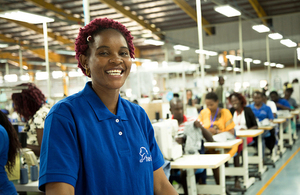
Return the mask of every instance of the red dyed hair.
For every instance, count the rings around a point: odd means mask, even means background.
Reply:
[[[105,29],[114,29],[120,32],[124,37],[127,43],[129,50],[131,59],[132,58],[134,58],[134,46],[132,41],[133,37],[130,33],[130,32],[125,26],[118,22],[111,19],[105,18],[97,18],[93,20],[90,23],[85,26],[81,28],[75,42],[75,50],[76,54],[75,57],[78,61],[78,66],[86,76],[85,69],[81,63],[80,62],[79,57],[81,54],[86,55],[89,48],[89,42],[93,42],[93,36],[101,31]],[[87,41],[88,36],[89,37],[89,41]]]
[[[247,103],[245,98],[242,94],[234,92],[235,93],[230,94],[229,99],[230,104],[231,104],[231,100],[232,96],[234,96],[238,98],[241,103],[242,107],[245,107]]]
[[[45,102],[45,97],[41,90],[36,87],[33,83],[24,83],[18,86],[28,87],[28,89],[23,89],[21,93],[14,93],[12,94],[12,98],[16,112],[23,116],[27,122],[33,115],[34,115]]]

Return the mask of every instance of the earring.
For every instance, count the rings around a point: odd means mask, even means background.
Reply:
[[[87,68],[86,67],[85,72],[88,77],[90,77],[91,72],[89,68]]]

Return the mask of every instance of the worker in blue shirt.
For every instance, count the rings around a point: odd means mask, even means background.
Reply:
[[[258,91],[255,91],[253,94],[253,99],[254,103],[250,104],[249,106],[252,110],[255,116],[258,120],[260,122],[261,122],[266,119],[267,119],[271,122],[273,121],[274,117],[272,111],[270,107],[263,103],[263,96],[262,92]],[[273,148],[274,148],[276,141],[275,133],[275,129],[273,129],[269,131],[264,131],[263,135],[262,133],[263,155],[264,153],[264,146],[266,145],[271,151],[271,153]],[[257,138],[255,138],[254,139],[257,143]]]
[[[291,111],[291,107],[289,103],[286,99],[282,98],[281,99],[276,91],[272,91],[271,93],[270,91],[270,99],[275,102],[276,106],[277,106],[277,110],[287,110]]]
[[[120,97],[120,90],[129,74],[134,54],[133,38],[124,25],[111,19],[103,18],[97,18],[81,29],[75,43],[76,58],[78,62],[78,66],[86,76],[90,77],[92,81],[87,83],[84,89],[80,92],[65,98],[53,106],[46,118],[41,151],[39,189],[45,191],[47,195],[73,194],[80,195],[86,194],[93,195],[161,195],[165,194],[172,195],[178,194],[167,179],[163,170],[164,159],[155,140],[153,127],[145,111],[139,106]]]

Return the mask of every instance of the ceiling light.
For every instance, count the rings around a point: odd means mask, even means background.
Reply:
[[[211,67],[211,65],[204,65],[205,70],[206,69],[210,69]]]
[[[75,56],[76,54],[76,52],[75,51],[65,50],[55,50],[55,53],[65,55]]]
[[[146,39],[144,42],[144,43],[158,46],[163,45],[164,45],[164,42],[162,41],[151,39]]]
[[[53,79],[56,79],[64,77],[63,76],[63,72],[61,71],[53,71],[52,74]]]
[[[21,75],[20,78],[21,81],[29,81],[30,79],[30,78],[29,74],[25,74],[27,75]]]
[[[47,72],[36,72],[36,80],[47,80],[49,75],[48,74]]]
[[[79,77],[84,76],[84,75],[81,70],[76,70],[78,71],[72,71],[68,72],[68,76],[71,77]]]
[[[234,68],[234,70],[235,72],[240,71],[240,68]]]
[[[234,8],[229,5],[222,5],[220,6],[215,6],[214,9],[215,11],[228,17],[240,16],[241,14],[242,13],[238,10]]]
[[[8,44],[0,44],[0,48],[3,48],[8,47]]]
[[[274,40],[278,40],[283,38],[283,36],[281,34],[277,33],[272,33],[268,35],[268,37]]]
[[[55,20],[52,18],[43,16],[26,12],[18,10],[13,10],[9,11],[1,12],[0,15],[1,18],[5,18],[14,20],[21,21],[33,24],[49,22],[53,22]]]
[[[217,52],[205,50],[196,50],[195,52],[200,54],[204,54],[210,56],[216,56],[219,54]]]
[[[276,64],[276,67],[279,68],[284,68],[284,65],[282,64]]]
[[[269,32],[270,30],[268,27],[262,24],[260,25],[256,25],[252,26],[252,29],[260,33]]]
[[[270,63],[271,68],[272,67],[275,67],[276,65],[276,63]]]
[[[261,60],[253,60],[253,63],[256,64],[260,64],[261,62]]]
[[[234,68],[230,67],[227,67],[226,70],[228,71],[230,71]]]
[[[240,56],[230,55],[226,55],[226,59],[227,57],[228,59],[237,61],[242,60],[242,57]]]
[[[300,47],[298,47],[297,50],[297,57],[300,62]]]
[[[298,44],[294,42],[289,39],[284,39],[280,41],[280,43],[288,47],[296,47],[297,45]]]
[[[268,62],[264,62],[264,65],[267,66],[271,63]]]
[[[17,82],[18,78],[19,77],[15,74],[9,74],[4,76],[4,80],[8,82]]]
[[[247,62],[252,62],[254,60],[251,58],[245,58],[244,61]]]
[[[181,45],[174,45],[173,48],[177,50],[186,51],[190,49],[190,47]]]
[[[181,51],[175,50],[175,54],[178,55],[182,53]]]

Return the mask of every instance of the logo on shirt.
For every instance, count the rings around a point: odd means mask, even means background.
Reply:
[[[143,163],[144,161],[148,162],[152,161],[152,159],[151,155],[147,150],[145,147],[141,147],[140,150],[139,155],[141,156],[140,161],[140,163]]]

